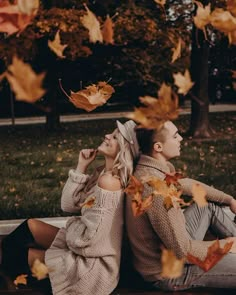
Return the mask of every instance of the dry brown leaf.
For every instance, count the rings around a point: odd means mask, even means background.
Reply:
[[[141,181],[138,180],[135,176],[131,175],[130,178],[128,185],[125,190],[124,190],[127,195],[132,196],[136,194],[137,193],[142,194],[144,189],[144,187]]]
[[[227,0],[227,10],[234,16],[236,16],[236,0]]]
[[[19,0],[17,1],[17,5],[19,9],[19,10],[21,13],[29,15],[36,14],[37,11],[39,7],[39,0]]]
[[[59,57],[61,58],[65,58],[65,56],[63,54],[64,49],[69,45],[66,44],[62,45],[61,42],[60,38],[60,34],[58,30],[53,41],[49,40],[48,41],[48,45],[51,50]]]
[[[165,3],[166,5],[166,0],[155,0],[153,1],[160,5],[164,7]]]
[[[203,261],[196,257],[190,254],[187,255],[187,258],[189,262],[199,266],[202,269],[206,272],[210,270],[214,265],[216,265],[218,261],[222,259],[230,250],[233,244],[233,240],[232,242],[227,242],[222,249],[220,246],[219,240],[216,240],[208,249],[207,255],[205,259]]]
[[[217,8],[212,12],[210,20],[211,21],[211,25],[213,26],[220,31],[226,34],[228,34],[228,33],[236,30],[236,18],[228,11],[226,11],[220,8]]]
[[[87,87],[83,90],[76,92],[71,91],[71,96],[68,96],[65,92],[63,88],[61,87],[64,92],[68,97],[71,102],[75,105],[75,107],[83,109],[89,112],[102,105],[105,104],[115,91],[113,87],[105,82],[104,82],[99,81],[97,85],[93,84]]]
[[[172,91],[170,87],[163,83],[158,93],[158,99],[150,96],[140,97],[140,101],[146,106],[144,107],[135,108],[134,112],[128,115],[127,117],[135,121],[139,124],[138,128],[139,127],[150,129],[154,128],[159,129],[163,126],[163,123],[169,120],[174,120],[178,117],[179,113],[178,104],[178,98]]]
[[[179,185],[179,184],[178,180],[184,177],[183,176],[181,173],[175,173],[173,174],[166,174],[165,179],[164,179],[167,185],[172,185],[170,184],[178,185]]]
[[[45,76],[45,73],[36,74],[32,69],[30,65],[26,63],[14,56],[12,64],[7,68],[6,76],[11,87],[15,94],[16,100],[23,101],[30,103],[33,103],[39,99],[44,95],[46,91],[42,87],[43,80]]]
[[[47,266],[38,259],[35,259],[35,260],[31,268],[32,275],[38,279],[36,280],[41,280],[47,277],[49,272],[49,270]]]
[[[197,8],[196,15],[193,19],[196,27],[202,30],[205,30],[205,26],[210,23],[211,3],[210,5],[210,3],[206,6],[204,7],[202,3],[198,1],[194,1],[195,4],[196,2]]]
[[[81,208],[90,208],[94,205],[96,198],[91,196],[89,197],[82,203],[80,205]]]
[[[178,40],[177,46],[171,50],[173,51],[171,63],[174,63],[177,59],[181,57],[181,45],[182,41],[180,37]]]
[[[193,199],[197,204],[199,207],[203,207],[207,205],[208,203],[206,199],[206,193],[207,195],[206,191],[203,186],[198,183],[194,183],[192,187],[192,191]]]
[[[194,84],[191,80],[190,74],[188,70],[186,68],[184,75],[182,73],[178,72],[177,74],[173,74],[174,82],[174,83],[178,88],[178,93],[185,95],[187,94],[190,89],[191,89]]]
[[[113,29],[114,25],[112,20],[108,15],[103,25],[102,31],[103,39],[104,43],[107,44],[114,44],[114,33]]]
[[[24,274],[20,274],[22,275],[17,276],[13,283],[17,286],[20,284],[25,285],[27,285],[27,279],[28,275]]]
[[[86,14],[80,18],[81,21],[85,28],[87,28],[89,32],[89,38],[90,42],[94,43],[99,42],[103,43],[103,38],[102,33],[100,28],[100,24],[95,15],[92,11],[91,12],[85,3],[84,5],[86,9],[87,13],[88,14]]]
[[[182,274],[185,260],[184,258],[180,259],[177,259],[177,258],[172,250],[162,249],[161,261],[162,265],[162,270],[161,275],[163,278],[167,278],[172,279],[180,277]]]

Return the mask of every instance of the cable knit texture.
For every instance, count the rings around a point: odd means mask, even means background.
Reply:
[[[83,174],[74,170],[70,170],[68,179],[63,190],[61,203],[63,211],[78,213],[79,216],[70,217],[67,222],[65,228],[61,228],[50,248],[46,252],[46,264],[50,270],[49,275],[54,295],[95,295],[93,294],[105,295],[110,294],[117,285],[119,278],[119,272],[123,223],[123,190],[115,191],[108,191],[101,188],[96,184],[99,172],[96,177]],[[95,204],[90,208],[83,207],[81,211],[79,204],[90,197],[95,197]],[[87,183],[95,183],[88,189]]]
[[[144,214],[138,217],[133,216],[131,205],[131,197],[126,197],[126,221],[127,231],[133,254],[133,260],[136,270],[148,281],[155,281],[161,279],[160,275],[161,271],[161,247],[164,245],[167,249],[172,249],[177,257],[181,258],[185,256],[189,253],[201,259],[206,257],[208,248],[212,243],[212,241],[202,241],[192,240],[186,230],[184,214],[180,208],[172,208],[167,211],[163,204],[164,197],[160,196],[154,198],[154,202],[148,211]],[[139,179],[143,176],[151,175],[163,180],[166,173],[172,173],[176,171],[174,167],[169,161],[165,164],[149,156],[142,155],[137,165],[134,175]],[[229,204],[232,199],[232,197],[222,192],[199,182],[206,190],[208,200],[223,203]],[[179,180],[183,190],[183,195],[191,195],[192,184],[197,181],[188,178],[184,178]],[[143,197],[150,195],[153,189],[150,185],[145,184]],[[224,240],[220,240],[221,247],[227,242]]]

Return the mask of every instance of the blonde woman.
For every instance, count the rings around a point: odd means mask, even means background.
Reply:
[[[3,240],[2,246],[3,254],[3,267],[12,275],[24,273],[30,273],[30,268],[35,260],[37,258],[45,262],[50,271],[49,276],[53,294],[58,295],[98,294],[102,295],[110,294],[117,285],[119,278],[119,271],[123,225],[123,212],[124,190],[133,171],[133,161],[138,155],[139,150],[134,129],[135,123],[131,120],[123,124],[117,121],[117,127],[112,134],[107,134],[101,145],[96,149],[83,149],[79,154],[78,164],[76,169],[69,171],[69,177],[62,192],[61,205],[63,211],[76,214],[68,219],[65,228],[58,228],[35,219],[29,219],[19,226],[16,230]],[[98,153],[104,155],[105,165],[96,169],[92,175],[87,175],[87,168],[95,159]]]

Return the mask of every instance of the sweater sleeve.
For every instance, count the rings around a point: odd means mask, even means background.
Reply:
[[[77,254],[85,256],[99,256],[104,249],[96,249],[92,246],[95,244],[99,244],[98,241],[105,245],[107,239],[114,221],[114,215],[120,202],[120,197],[123,196],[123,191],[110,191],[104,190],[99,187],[95,184],[94,191],[93,189],[87,198],[95,197],[95,202],[90,208],[83,207],[81,211],[81,216],[73,217],[69,219],[66,225],[66,238],[67,244],[70,250]],[[123,220],[122,215],[118,222],[121,222],[123,225]],[[122,209],[122,206],[119,207]],[[92,249],[92,252],[89,250]]]
[[[173,207],[167,211],[164,205],[164,199],[161,195],[154,198],[154,201],[151,207],[147,212],[150,221],[154,230],[161,240],[164,245],[167,249],[171,249],[179,259],[184,257],[188,254],[191,254],[200,259],[204,260],[207,254],[208,248],[215,241],[206,241],[192,240],[187,231],[185,225],[185,219],[183,214],[181,208],[177,208]],[[227,242],[224,240],[220,240],[221,247]]]
[[[65,185],[62,192],[61,201],[61,206],[62,210],[66,212],[75,213],[80,211],[80,207],[77,207],[79,203],[83,202],[86,197],[86,196],[83,191],[87,182],[88,182],[89,176],[90,175],[83,174],[79,172],[72,169],[69,172],[69,176]]]
[[[201,182],[188,178],[181,178],[183,179],[179,179],[179,183],[180,183],[183,190],[183,194],[191,196],[192,194],[192,187],[194,183],[197,183],[204,187],[207,193],[206,197],[208,201],[215,202],[222,204],[224,204],[229,205],[233,198],[233,197],[223,192],[205,184]]]

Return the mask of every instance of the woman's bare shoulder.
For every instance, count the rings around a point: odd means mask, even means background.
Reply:
[[[100,176],[98,180],[98,186],[103,189],[111,191],[116,191],[122,189],[120,179],[116,176],[111,175],[113,174],[104,174]]]

